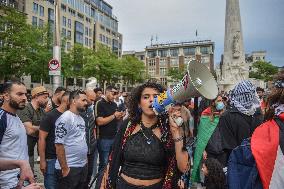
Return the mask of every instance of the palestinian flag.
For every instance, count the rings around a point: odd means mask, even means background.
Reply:
[[[251,141],[251,149],[256,162],[259,173],[264,189],[284,189],[284,154],[283,156],[284,148],[284,112],[278,116],[283,123],[279,126],[275,120],[268,121],[262,124],[261,126],[257,127],[252,136]]]

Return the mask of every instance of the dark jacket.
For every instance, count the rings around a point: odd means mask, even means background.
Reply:
[[[219,122],[220,134],[222,137],[222,146],[223,150],[227,153],[227,159],[229,156],[231,151],[242,143],[243,139],[245,139],[251,137],[253,132],[256,128],[258,126],[262,123],[263,119],[263,117],[260,110],[257,110],[253,116],[249,116],[241,113],[234,107],[229,107],[221,116]]]
[[[93,108],[87,108],[86,112],[80,114],[83,118],[85,122],[85,124],[86,140],[88,147],[88,154],[90,154],[94,153],[96,146],[96,137],[94,135],[94,129],[96,128],[95,121],[94,113]]]
[[[230,189],[263,189],[262,184],[260,178],[253,155],[251,150],[250,141],[249,139],[245,139],[242,143],[243,144],[239,146],[233,150],[230,156],[228,164],[228,174],[227,172],[228,185]]]

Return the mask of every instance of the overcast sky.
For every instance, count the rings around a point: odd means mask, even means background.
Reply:
[[[119,32],[123,34],[123,51],[130,50],[141,51],[152,42],[150,41],[152,34],[154,37],[154,42],[156,42],[156,34],[158,37],[158,43],[176,42],[209,39],[215,42],[215,63],[219,63],[221,54],[223,53],[225,24],[225,0],[137,0],[105,0],[113,6],[113,14],[117,16],[119,21]],[[244,44],[246,53],[250,53],[257,50],[267,50],[267,61],[271,61],[275,65],[280,66],[284,66],[284,0],[240,0],[240,4]],[[196,28],[198,31],[198,37],[196,38],[195,34]]]

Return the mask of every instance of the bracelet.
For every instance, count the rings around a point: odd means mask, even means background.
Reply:
[[[114,115],[113,113],[114,118],[112,119],[116,119],[115,113]]]
[[[175,139],[172,140],[175,142],[177,142],[182,141],[184,137],[182,136],[180,137],[179,137]]]

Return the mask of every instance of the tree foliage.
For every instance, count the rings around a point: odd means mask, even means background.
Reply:
[[[171,78],[170,81],[175,82],[177,82],[181,80],[184,76],[186,71],[186,67],[184,65],[178,68],[170,68],[168,71],[167,77],[168,75]]]
[[[39,81],[40,79],[47,80],[49,79],[48,71],[48,61],[52,58],[53,48],[53,37],[51,29],[48,25],[42,28],[37,27],[27,24],[27,20],[26,15],[4,6],[0,6],[1,10],[0,25],[0,79],[9,78],[14,76],[19,77],[23,75],[31,75],[33,79]],[[119,58],[112,52],[110,48],[102,44],[98,43],[94,50],[84,47],[79,44],[75,44],[67,53],[63,47],[61,53],[61,57],[62,73],[65,78],[83,78],[96,77],[102,86],[105,82],[110,83],[115,83],[123,81],[127,84],[133,84],[137,82],[141,82],[145,76],[144,71],[144,64],[136,58],[131,56],[127,56],[123,58]],[[61,39],[63,40],[62,44],[65,44],[67,39]]]
[[[266,81],[271,81],[273,79],[273,75],[275,75],[276,74],[278,70],[276,66],[272,65],[271,62],[262,61],[258,61],[254,63],[253,64],[252,69],[249,74],[250,79],[251,78],[254,78]]]

